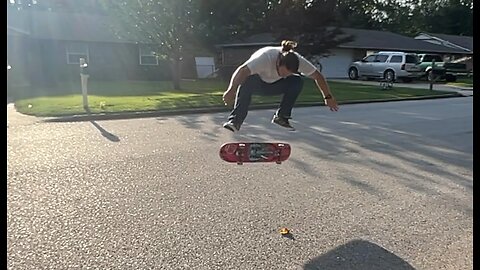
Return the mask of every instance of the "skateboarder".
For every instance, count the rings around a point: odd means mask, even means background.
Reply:
[[[298,53],[292,50],[297,46],[297,42],[284,40],[279,47],[271,46],[262,48],[253,53],[250,58],[236,69],[231,78],[228,88],[223,95],[223,100],[225,105],[234,107],[228,118],[229,121],[223,124],[223,127],[233,132],[238,131],[246,117],[251,100],[252,94],[267,95],[283,95],[280,105],[273,117],[272,122],[290,130],[295,130],[290,123],[292,109],[303,87],[303,80],[300,74],[306,76],[315,80],[316,84],[323,96],[325,104],[333,111],[338,111],[337,102],[333,96],[325,79],[315,66]]]

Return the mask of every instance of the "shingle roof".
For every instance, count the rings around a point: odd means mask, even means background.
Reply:
[[[473,37],[471,36],[448,35],[446,34],[426,33],[424,33],[432,37],[435,37],[448,42],[467,49],[473,52]]]
[[[346,28],[340,28],[345,34],[353,36],[354,40],[349,42],[344,43],[338,46],[340,48],[349,48],[375,50],[402,51],[421,52],[452,53],[464,53],[463,50],[456,49],[425,42],[409,37],[386,31]],[[271,45],[279,44],[279,40],[276,40],[272,34],[266,33],[254,35],[242,41],[237,41],[233,43],[223,44],[218,45],[221,47],[250,46]]]
[[[7,35],[16,36],[27,36],[31,34],[27,31],[27,30],[19,28],[8,26],[7,27]]]

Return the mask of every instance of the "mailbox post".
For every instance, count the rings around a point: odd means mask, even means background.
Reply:
[[[88,65],[85,60],[84,58],[80,58],[80,69],[81,85],[83,100],[83,106],[86,111],[90,110],[89,109],[88,102],[88,87],[87,87],[89,75],[88,72]]]
[[[431,92],[433,89],[433,85],[435,82],[437,78],[437,73],[435,72],[437,72],[435,68],[436,64],[435,63],[435,59],[432,59],[432,68],[430,72],[431,73],[430,77],[431,76],[430,80],[429,89]],[[427,79],[429,79],[428,77]]]

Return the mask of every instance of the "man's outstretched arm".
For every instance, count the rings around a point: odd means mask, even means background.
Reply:
[[[223,96],[223,100],[225,104],[225,105],[229,106],[233,105],[233,103],[235,100],[236,93],[239,86],[239,85],[243,83],[249,75],[251,75],[250,69],[245,65],[240,65],[235,71],[232,75],[229,85],[227,89],[224,93]]]
[[[312,75],[308,76],[314,80],[318,88],[322,94],[324,99],[325,105],[329,107],[331,111],[338,111],[338,107],[337,103],[330,90],[329,86],[324,77],[317,69]]]

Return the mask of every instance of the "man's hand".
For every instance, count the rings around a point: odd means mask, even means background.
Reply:
[[[223,100],[225,105],[231,107],[233,107],[233,105],[235,101],[236,93],[231,89],[229,89],[225,91],[223,95]]]
[[[332,95],[330,98],[326,99],[324,99],[325,103],[325,105],[329,107],[331,111],[338,111],[338,105],[334,97]]]
[[[323,75],[317,69],[312,75],[308,76],[316,81],[315,82],[318,88],[324,97],[324,99],[325,105],[329,107],[331,111],[338,111],[338,107],[337,103],[335,99],[331,94],[331,92],[327,83]]]

